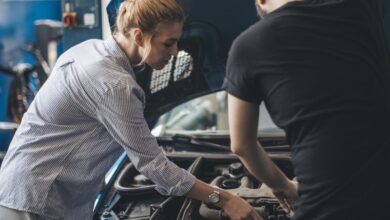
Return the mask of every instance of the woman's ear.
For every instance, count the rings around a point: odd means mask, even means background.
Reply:
[[[141,29],[139,28],[133,28],[132,33],[134,41],[137,46],[142,47],[144,46],[144,35]]]

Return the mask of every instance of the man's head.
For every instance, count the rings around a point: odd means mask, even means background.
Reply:
[[[265,2],[265,0],[255,0],[255,5],[259,16],[262,18],[267,14],[268,14],[268,12],[264,10],[262,6],[262,2]]]

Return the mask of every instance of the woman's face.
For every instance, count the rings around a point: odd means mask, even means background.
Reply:
[[[146,63],[154,69],[160,70],[166,65],[167,65],[172,56],[176,55],[178,51],[178,47],[177,45],[178,41],[182,34],[183,22],[174,22],[172,23],[162,23],[157,26],[155,35],[151,41],[151,51],[149,55],[146,60]]]

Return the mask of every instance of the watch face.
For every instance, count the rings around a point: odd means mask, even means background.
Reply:
[[[220,199],[220,196],[218,192],[213,192],[213,193],[209,195],[209,200],[213,203],[218,203]]]

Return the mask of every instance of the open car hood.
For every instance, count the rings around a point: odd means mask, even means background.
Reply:
[[[259,19],[256,15],[255,8],[252,1],[220,0],[209,1],[207,0],[178,0],[185,10],[187,17],[184,27],[182,36],[179,42],[179,52],[177,56],[172,58],[164,69],[157,71],[150,68],[144,68],[136,71],[137,81],[145,91],[146,97],[145,117],[148,119],[155,118],[166,112],[177,105],[195,97],[207,94],[221,89],[225,73],[225,65],[229,49],[232,42],[241,32]],[[115,28],[115,23],[116,15],[122,0],[111,0],[107,7],[107,11],[109,15],[110,26]],[[221,10],[221,5],[223,5],[224,10]]]

